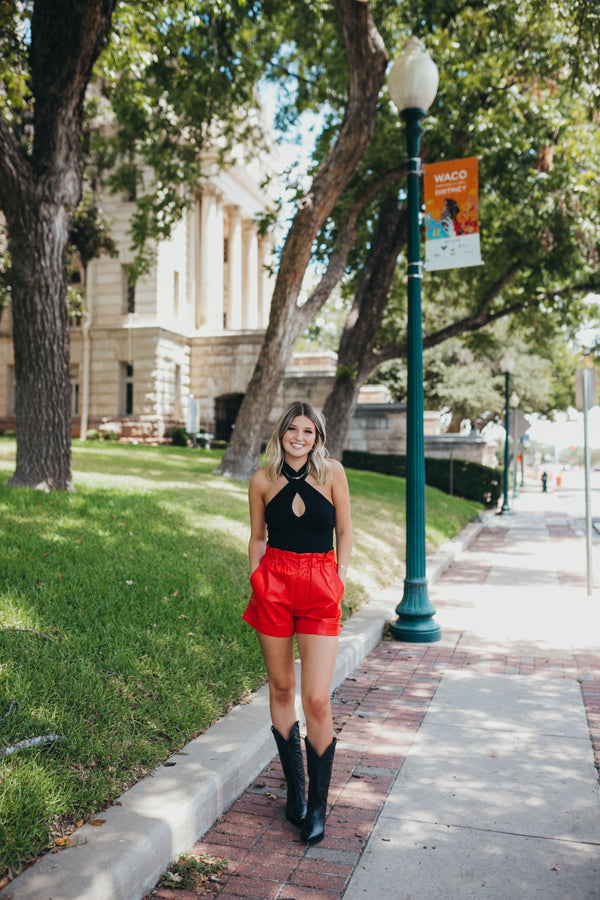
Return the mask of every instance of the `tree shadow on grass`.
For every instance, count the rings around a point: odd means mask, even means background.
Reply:
[[[164,492],[125,493],[114,490],[82,490],[75,494],[50,494],[0,487],[0,718],[14,699],[13,713],[0,723],[0,745],[7,746],[34,735],[56,733],[61,741],[4,757],[0,763],[0,860],[16,868],[48,846],[50,823],[74,821],[99,809],[226,712],[228,708],[264,680],[262,660],[254,632],[240,618],[249,597],[245,527],[204,508],[198,496],[165,496]]]

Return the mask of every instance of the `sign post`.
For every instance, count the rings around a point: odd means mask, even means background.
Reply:
[[[586,537],[587,587],[587,592],[590,596],[593,590],[592,549],[591,483],[591,473],[590,452],[588,430],[588,415],[590,407],[597,405],[598,393],[598,374],[596,369],[584,368],[576,371],[576,405],[578,410],[583,411],[584,425],[584,456],[585,478],[585,503]]]

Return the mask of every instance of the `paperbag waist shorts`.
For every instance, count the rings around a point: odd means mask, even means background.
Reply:
[[[341,632],[341,602],[345,587],[337,572],[334,550],[324,553],[310,553],[302,554],[276,549],[268,545],[259,565],[250,576],[252,595],[242,618],[259,632],[273,637],[291,637],[294,633],[336,636]]]

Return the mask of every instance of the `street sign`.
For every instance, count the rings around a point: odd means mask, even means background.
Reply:
[[[576,409],[583,412],[585,408],[584,399],[584,377],[587,377],[588,381],[587,389],[588,409],[595,407],[598,403],[598,372],[596,368],[576,369]]]
[[[516,409],[516,434],[517,440],[522,440],[525,433],[530,427],[530,423],[529,423],[520,409]]]
[[[196,435],[200,428],[200,403],[199,399],[190,397],[188,400],[186,427],[186,432],[189,434]]]

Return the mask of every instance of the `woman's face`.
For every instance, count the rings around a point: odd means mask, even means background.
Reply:
[[[305,416],[298,416],[292,420],[287,430],[282,437],[282,444],[285,458],[287,463],[297,468],[302,466],[308,457],[308,454],[315,444],[316,440],[316,430],[312,420]]]

